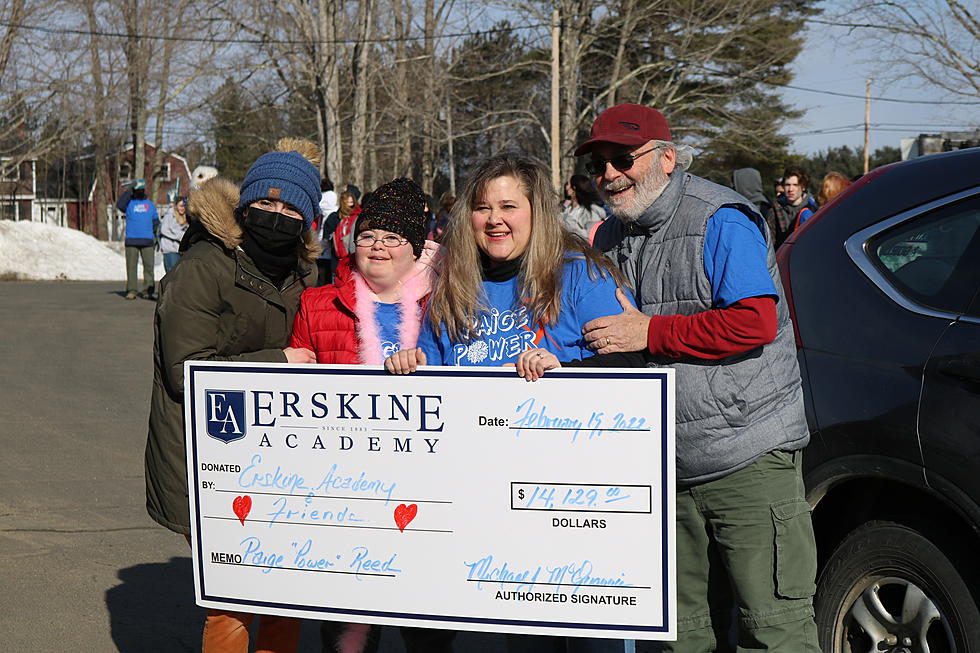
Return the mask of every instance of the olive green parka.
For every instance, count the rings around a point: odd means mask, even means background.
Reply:
[[[232,182],[215,177],[190,194],[188,209],[192,222],[187,240],[191,243],[173,270],[162,280],[154,320],[154,374],[145,461],[147,511],[154,520],[171,530],[185,535],[190,533],[184,430],[184,362],[189,360],[259,362],[287,362],[283,350],[287,346],[302,291],[314,284],[316,276],[315,260],[321,251],[315,235],[307,229],[300,245],[298,268],[277,288],[240,247],[243,234],[235,215],[240,193]]]

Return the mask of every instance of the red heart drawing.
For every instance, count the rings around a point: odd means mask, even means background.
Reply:
[[[418,510],[417,504],[411,504],[409,505],[401,504],[394,509],[394,521],[402,533],[409,523],[416,517]]]
[[[252,504],[251,496],[245,495],[243,496],[239,496],[234,499],[232,503],[232,507],[235,514],[239,519],[242,525],[244,526],[244,522],[250,511]]]

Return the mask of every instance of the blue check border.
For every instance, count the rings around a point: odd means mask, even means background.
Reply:
[[[666,431],[670,390],[669,376],[666,372],[649,370],[609,371],[592,369],[588,373],[565,367],[560,373],[560,377],[603,379],[650,378],[661,380],[661,462],[661,525],[663,557],[661,575],[663,582],[661,601],[663,608],[660,626],[635,626],[627,625],[481,618],[401,612],[347,609],[258,601],[250,601],[208,594],[205,584],[199,510],[194,510],[197,518],[192,526],[197,532],[199,586],[201,590],[201,600],[218,602],[246,607],[260,607],[306,613],[311,620],[325,614],[405,619],[478,625],[483,624],[566,629],[572,632],[576,630],[597,630],[666,633],[669,629],[671,603],[667,600],[671,593],[668,558],[668,502],[673,496],[664,483],[673,459],[668,460]],[[195,386],[198,372],[233,372],[237,373],[384,376],[389,374],[382,369],[372,368],[349,369],[320,366],[261,367],[203,362],[189,362],[184,379],[189,390],[190,404],[188,415],[197,415]],[[513,370],[490,369],[419,369],[412,377],[511,378],[516,374]],[[198,436],[196,420],[191,419],[190,435],[192,442],[194,498],[198,496],[197,490],[200,486],[197,446]]]

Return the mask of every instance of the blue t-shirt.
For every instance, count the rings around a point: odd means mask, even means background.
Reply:
[[[127,206],[126,211],[125,239],[129,244],[133,241],[140,241],[144,244],[153,245],[157,226],[159,219],[155,205],[150,200],[131,200]]]
[[[473,366],[497,366],[515,362],[520,353],[530,348],[543,348],[553,353],[562,361],[586,358],[593,355],[582,334],[582,327],[591,320],[600,317],[620,314],[623,310],[615,295],[617,286],[610,276],[595,269],[591,278],[584,257],[567,260],[563,268],[560,311],[556,324],[545,327],[531,323],[531,317],[523,298],[518,296],[519,277],[500,282],[483,281],[487,310],[478,314],[476,330],[471,339],[458,342],[451,342],[444,327],[437,338],[429,319],[424,318],[418,345],[424,352],[430,365]],[[632,296],[625,290],[632,303]]]
[[[375,318],[381,342],[381,355],[383,360],[400,350],[399,331],[398,327],[401,322],[401,313],[400,304],[375,302]]]
[[[714,308],[725,308],[745,298],[760,296],[771,296],[778,300],[777,292],[767,266],[768,249],[763,232],[749,217],[736,208],[722,207],[710,217],[706,229],[704,245],[704,262],[705,272],[712,289],[712,304]]]

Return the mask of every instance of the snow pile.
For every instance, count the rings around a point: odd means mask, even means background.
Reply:
[[[45,280],[126,280],[125,258],[121,243],[113,246],[77,230],[42,223],[0,220],[0,279]],[[163,275],[162,257],[157,251],[154,275],[157,282]],[[138,276],[142,287],[142,263],[138,267]]]

